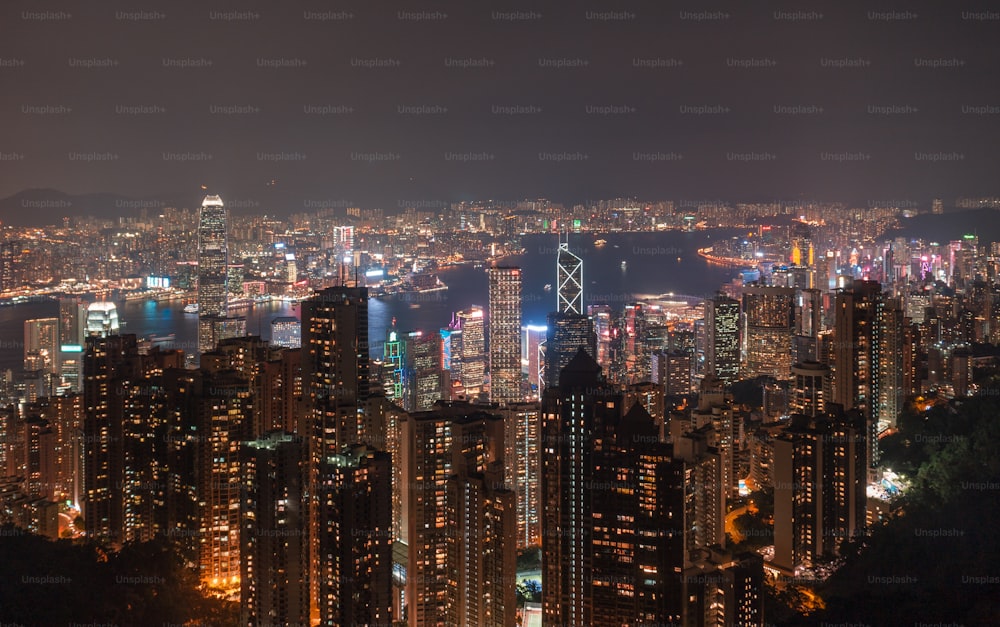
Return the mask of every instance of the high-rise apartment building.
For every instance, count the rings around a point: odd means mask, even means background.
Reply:
[[[506,435],[504,418],[464,402],[438,403],[432,411],[413,413],[404,420],[402,442],[404,498],[403,517],[408,526],[409,563],[406,594],[409,625],[414,626],[481,625],[512,627],[515,623],[515,597],[512,583],[516,568],[517,509],[515,493],[505,483]]]
[[[241,606],[241,625],[289,624],[306,625],[310,623],[309,534],[306,494],[308,477],[305,441],[293,434],[277,431],[256,440],[243,442],[240,453],[242,484],[240,504]]]
[[[370,437],[374,437],[373,426],[368,424],[364,406],[370,396],[368,329],[368,293],[366,287],[328,287],[302,303],[302,350],[304,385],[303,392],[306,398],[308,431],[323,442],[322,448],[328,456],[339,454],[343,446],[365,442]]]
[[[313,562],[318,583],[315,587],[321,625],[333,627],[348,625],[392,625],[393,550],[391,457],[388,453],[375,451],[364,445],[345,446],[340,453],[327,456],[322,462],[319,470],[320,480],[316,502],[317,561]]]
[[[903,314],[897,302],[883,293],[879,282],[855,280],[851,285],[837,293],[835,304],[834,377],[833,400],[846,409],[858,409],[868,421],[869,434],[867,450],[871,469],[879,465],[878,434],[885,428],[894,424],[902,405],[903,343]]]
[[[813,418],[793,414],[791,421],[773,440],[774,527],[775,547],[773,566],[791,576],[798,574],[799,569],[814,566],[819,558],[837,556],[841,542],[863,535],[866,526],[867,438],[864,416],[858,411],[843,412],[837,409],[832,413]]]

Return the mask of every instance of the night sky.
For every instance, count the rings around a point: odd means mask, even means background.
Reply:
[[[203,185],[253,212],[294,213],[324,205],[397,208],[476,199],[546,198],[566,203],[621,196],[689,201],[808,199],[929,204],[932,197],[999,195],[997,165],[1000,161],[1000,7],[993,3],[953,2],[882,3],[658,2],[577,3],[201,2],[78,2],[3,2],[0,20],[0,197],[37,187],[72,193],[113,193],[139,198],[189,197],[195,206]]]

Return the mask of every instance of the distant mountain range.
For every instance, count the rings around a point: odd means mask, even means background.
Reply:
[[[350,200],[334,198],[304,197],[300,194],[278,189],[267,189],[256,195],[234,196],[218,190],[166,193],[141,197],[131,197],[111,193],[69,194],[53,189],[28,189],[0,200],[0,223],[18,226],[36,226],[61,225],[65,217],[82,216],[110,219],[126,216],[139,216],[144,209],[151,215],[167,207],[196,209],[205,194],[220,194],[230,211],[238,215],[267,214],[285,217],[297,213],[313,213],[324,208],[332,208],[344,213],[349,206],[356,206]]]
[[[885,239],[897,237],[917,238],[942,243],[961,239],[963,235],[970,234],[978,235],[980,243],[1000,241],[1000,210],[992,209],[972,209],[970,210],[952,211],[941,214],[922,214],[902,220],[902,228],[886,234]]]
[[[37,226],[60,225],[65,217],[90,216],[107,219],[141,214],[143,209],[152,214],[168,207],[196,209],[205,193],[221,193],[216,191],[174,192],[138,198],[109,193],[69,194],[53,189],[28,189],[0,200],[0,224],[19,226]],[[972,209],[935,214],[923,214],[902,220],[902,228],[886,234],[886,238],[901,236],[943,242],[959,239],[966,234],[977,234],[981,242],[1000,241],[1000,210],[988,209]],[[327,206],[341,212],[353,203],[342,199],[309,198],[283,190],[269,189],[254,197],[235,197],[222,193],[223,200],[234,214],[270,214],[284,217],[296,213],[312,213]],[[778,216],[765,222],[774,224],[784,222],[786,217]],[[387,215],[401,210],[401,206],[385,208]],[[434,209],[440,208],[445,203],[438,203]]]
[[[92,216],[102,218],[114,218],[122,216],[139,215],[143,208],[150,212],[155,212],[169,206],[190,206],[197,202],[197,197],[189,197],[183,205],[176,204],[177,198],[160,197],[154,198],[131,198],[121,195],[106,193],[80,194],[74,195],[51,189],[28,189],[0,200],[0,222],[6,225],[23,226],[37,226],[60,225],[65,217],[84,216]]]

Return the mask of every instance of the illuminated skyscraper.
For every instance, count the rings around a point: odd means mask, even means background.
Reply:
[[[88,306],[87,313],[86,335],[94,335],[105,336],[119,334],[120,326],[116,305],[111,302],[102,302],[94,302]]]
[[[411,414],[403,423],[404,518],[408,526],[409,567],[407,573],[408,622],[413,627],[428,625],[478,625],[494,627],[513,627],[515,623],[515,593],[511,582],[516,570],[517,526],[515,492],[505,486],[505,423],[501,416],[484,412],[465,402],[449,403],[441,402],[431,411]]]
[[[281,316],[273,319],[271,323],[271,343],[275,345],[290,348],[300,348],[301,344],[301,324],[299,320],[293,316]]]
[[[240,510],[239,506],[244,479],[240,463],[240,443],[249,437],[253,408],[253,400],[249,382],[235,371],[225,370],[217,373],[206,373],[205,386],[197,400],[197,431],[202,441],[196,446],[200,528],[199,556],[200,578],[204,584],[228,590],[240,588]]]
[[[322,447],[326,455],[339,455],[343,446],[366,441],[370,434],[365,420],[364,405],[370,395],[368,329],[368,288],[335,286],[325,289],[302,303],[302,349],[304,381],[309,427],[313,435],[324,442]]]
[[[593,329],[593,322],[585,315],[566,313],[553,312],[548,315],[547,324],[547,336],[545,346],[545,384],[546,388],[559,386],[561,371],[575,356],[578,350],[582,348],[593,357],[596,353],[596,336]]]
[[[86,529],[89,537],[114,544],[122,542],[124,533],[124,499],[121,487],[124,481],[123,433],[126,398],[121,392],[123,382],[138,376],[140,370],[137,340],[135,334],[102,336],[94,335],[87,338],[84,359],[84,420],[83,429],[85,448],[84,481],[85,497],[83,508]]]
[[[858,409],[868,421],[868,451],[870,467],[875,468],[879,462],[878,433],[894,424],[902,407],[903,347],[903,314],[897,300],[882,292],[879,282],[855,280],[849,287],[837,292],[835,304],[834,380],[834,401],[848,409]]]
[[[521,269],[516,267],[492,267],[488,270],[489,276],[489,343],[490,401],[503,404],[524,400],[521,390],[521,332],[522,282]]]
[[[77,345],[82,346],[86,332],[87,309],[85,304],[78,298],[61,298],[59,302],[59,344],[64,345]]]
[[[832,394],[831,385],[830,368],[814,361],[805,361],[793,365],[791,370],[792,378],[789,394],[789,409],[791,413],[800,414],[815,417],[824,412]]]
[[[43,370],[46,374],[56,374],[59,370],[58,318],[53,318],[24,320],[24,370],[29,371]]]
[[[557,257],[557,306],[556,311],[562,313],[584,314],[583,272],[583,263],[581,258],[570,251],[568,243],[559,241]]]
[[[792,339],[794,323],[794,305],[795,289],[785,287],[749,286],[744,288],[743,303],[743,311],[746,317],[746,367],[745,378],[752,378],[767,375],[780,379],[789,379],[792,362]]]
[[[318,547],[318,596],[320,624],[325,626],[362,625],[392,625],[392,504],[391,459],[388,453],[374,451],[363,445],[346,446],[340,454],[328,456],[321,464],[317,519]]]
[[[541,432],[540,405],[536,402],[510,404],[498,410],[504,417],[505,433],[508,443],[513,442],[513,450],[508,450],[506,455],[507,459],[513,459],[513,464],[508,462],[506,484],[514,486],[516,494],[518,531],[517,540],[519,549],[539,545],[541,540],[540,473],[539,467],[542,443]]]
[[[459,356],[460,368],[460,379],[465,394],[470,398],[477,398],[484,386],[485,370],[485,344],[484,313],[482,307],[474,305],[468,309],[457,312],[456,317],[461,331]],[[454,345],[452,354],[454,358]]]
[[[774,520],[775,548],[773,566],[788,575],[796,575],[799,568],[813,566],[817,559],[837,555],[841,543],[864,534],[866,523],[866,489],[867,485],[865,419],[858,411],[842,412],[833,414],[821,414],[814,418],[794,414],[790,422],[775,439],[773,444]]]
[[[273,432],[260,439],[243,443],[240,454],[243,491],[240,504],[241,524],[240,535],[241,551],[241,621],[242,625],[281,624],[310,624],[308,519],[306,508],[307,473],[304,441],[291,433]]]
[[[522,374],[526,374],[532,389],[538,388],[540,379],[544,376],[544,359],[540,360],[540,345],[544,343],[546,335],[546,327],[539,325],[526,325],[521,328],[522,338],[521,346],[522,350],[521,359]],[[539,388],[538,393],[542,393]]]
[[[199,215],[198,242],[198,285],[197,300],[199,307],[199,352],[206,352],[214,349],[214,339],[210,319],[225,316],[227,311],[227,273],[229,261],[227,233],[227,212],[220,196],[205,196]]]
[[[740,302],[719,293],[713,298],[705,300],[705,327],[706,335],[705,375],[714,375],[727,384],[731,384],[740,377]]]
[[[406,388],[404,408],[410,411],[425,411],[433,408],[435,402],[442,399],[442,364],[441,336],[435,333],[428,334],[418,331],[408,334],[406,357],[407,361],[404,379]]]
[[[684,565],[684,543],[689,527],[715,542],[722,531],[723,509],[717,456],[711,459],[712,475],[697,475],[708,484],[694,484],[695,469],[672,458],[670,446],[661,440],[658,425],[639,402],[622,417],[623,398],[602,376],[598,364],[582,349],[563,370],[558,388],[548,387],[542,405],[543,440],[541,462],[543,625],[620,626],[624,616],[636,624],[678,624],[681,617],[680,571]],[[714,524],[707,527],[706,502],[714,503]],[[691,538],[697,548],[702,538]],[[692,479],[688,488],[685,483],[689,474]]]

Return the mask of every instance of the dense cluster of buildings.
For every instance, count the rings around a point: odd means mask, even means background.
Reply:
[[[206,588],[241,600],[243,624],[515,626],[518,551],[540,548],[543,625],[762,625],[765,578],[802,578],[874,524],[867,488],[881,477],[878,437],[894,427],[906,398],[922,394],[960,396],[975,393],[976,346],[1000,340],[997,246],[984,251],[974,237],[926,249],[898,240],[829,274],[827,245],[799,223],[783,236],[789,265],[763,264],[680,318],[651,303],[584,306],[584,261],[561,242],[557,253],[555,306],[544,329],[521,324],[523,268],[494,265],[488,269],[489,303],[456,312],[451,323],[438,331],[389,329],[381,356],[370,355],[367,288],[354,275],[332,274],[302,306],[301,319],[275,319],[270,343],[248,333],[227,314],[232,248],[222,200],[208,196],[200,213],[198,255],[199,353],[196,366],[179,350],[163,350],[119,330],[113,305],[66,300],[59,317],[25,322],[25,381],[21,398],[0,410],[0,518],[51,536],[60,534],[60,502],[82,508],[83,530],[61,526],[111,545],[166,536],[184,548]],[[726,519],[749,485],[774,493],[774,550],[746,552],[728,547]],[[734,403],[731,385],[754,378],[764,390],[762,408]],[[460,215],[482,228],[501,212],[468,210]],[[647,214],[612,205],[602,216]]]

